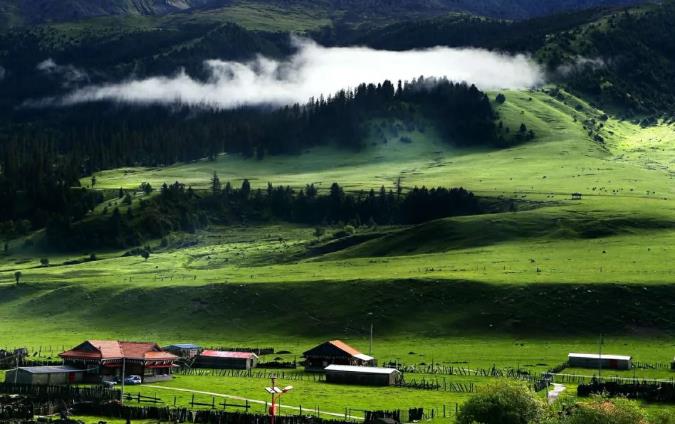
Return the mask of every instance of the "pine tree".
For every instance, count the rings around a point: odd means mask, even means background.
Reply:
[[[214,171],[211,181],[211,191],[214,196],[215,196],[221,193],[222,186],[219,178],[216,172]]]

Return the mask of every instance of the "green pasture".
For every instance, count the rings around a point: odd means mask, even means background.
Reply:
[[[351,190],[393,188],[399,177],[406,189],[416,186],[464,187],[485,198],[517,199],[515,211],[442,219],[411,227],[359,227],[356,235],[368,235],[369,240],[343,249],[331,249],[332,234],[341,226],[326,226],[326,235],[316,239],[313,227],[276,222],[259,225],[214,226],[191,234],[172,234],[163,247],[158,239],[149,243],[153,250],[148,260],[119,251],[56,252],[43,248],[41,232],[10,242],[9,255],[0,257],[0,347],[28,346],[53,359],[61,349],[94,337],[239,346],[273,347],[291,352],[285,358],[299,357],[304,350],[326,339],[342,338],[366,351],[371,315],[375,328],[374,356],[409,364],[431,363],[477,368],[521,368],[538,374],[564,361],[568,352],[596,352],[599,335],[605,334],[604,352],[631,355],[639,362],[668,363],[675,354],[675,203],[674,196],[675,131],[667,124],[647,128],[609,118],[568,93],[557,99],[541,91],[506,92],[507,102],[496,107],[505,126],[515,132],[522,122],[537,133],[534,141],[504,149],[460,149],[444,142],[431,124],[420,121],[414,130],[393,130],[399,123],[387,123],[387,143],[373,139],[358,153],[326,146],[311,149],[300,155],[245,159],[234,155],[160,168],[128,168],[98,172],[96,188],[109,193],[121,187],[132,191],[145,181],[156,187],[179,180],[197,190],[206,189],[213,172],[237,185],[247,177],[255,188],[283,184],[299,188],[310,182],[325,190],[335,181]],[[464,394],[385,389],[367,396],[365,390],[307,382],[288,398],[289,404],[330,409],[392,407],[397,400],[411,406],[423,400],[431,406],[462,402]],[[264,382],[253,379],[181,376],[160,386],[261,398]],[[640,369],[616,375],[670,379],[670,369]],[[165,393],[161,398],[185,400],[191,393],[141,387],[144,394]],[[99,219],[104,206],[113,207],[118,200],[110,198],[85,219]],[[65,265],[95,253],[98,260]],[[22,272],[21,285],[14,284],[16,271]],[[583,375],[593,375],[594,370],[570,370]],[[40,266],[40,258],[49,258],[49,267]],[[134,205],[144,196],[137,192]],[[398,141],[405,135],[412,143]]]

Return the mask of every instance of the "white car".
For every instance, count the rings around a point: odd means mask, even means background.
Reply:
[[[127,385],[133,385],[142,384],[142,379],[140,376],[136,375],[129,375],[124,379],[124,383]]]

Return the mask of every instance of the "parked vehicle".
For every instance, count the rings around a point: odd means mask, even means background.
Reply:
[[[127,385],[137,385],[142,383],[142,380],[140,376],[136,375],[129,375],[124,379],[124,383]]]

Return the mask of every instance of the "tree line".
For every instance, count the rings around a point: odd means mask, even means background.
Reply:
[[[312,184],[298,190],[285,186],[274,186],[270,184],[264,189],[252,189],[249,180],[244,180],[238,188],[229,183],[222,184],[214,173],[210,191],[197,191],[179,182],[161,187],[159,193],[134,201],[130,193],[121,192],[118,204],[105,210],[97,218],[78,222],[55,222],[47,227],[47,240],[50,246],[69,249],[96,248],[107,247],[124,248],[142,245],[152,239],[159,239],[174,231],[193,232],[210,224],[256,223],[278,221],[312,225],[322,228],[326,226],[341,226],[410,225],[444,217],[479,213],[486,210],[474,194],[462,188],[436,188],[416,187],[404,193],[399,184],[396,189],[386,190],[383,186],[378,190],[347,192],[337,183],[333,183],[327,192],[321,192]],[[150,192],[146,184],[146,193]]]

